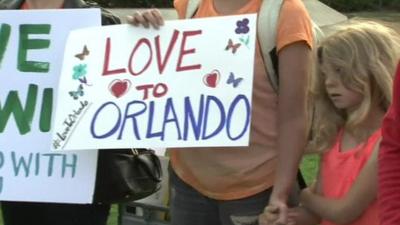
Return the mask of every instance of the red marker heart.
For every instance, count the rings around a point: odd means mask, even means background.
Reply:
[[[213,70],[211,73],[207,74],[203,77],[203,81],[206,86],[213,88],[215,88],[218,84],[220,78],[220,74],[218,70]]]
[[[109,86],[109,90],[113,96],[119,98],[125,94],[126,94],[129,89],[130,89],[131,83],[128,79],[123,80],[116,79],[112,81]]]

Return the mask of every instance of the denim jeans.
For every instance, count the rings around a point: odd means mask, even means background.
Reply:
[[[223,201],[209,198],[203,195],[184,182],[170,169],[171,197],[171,225],[257,225],[258,215],[262,213],[265,207],[268,203],[272,188],[252,196],[243,199]]]

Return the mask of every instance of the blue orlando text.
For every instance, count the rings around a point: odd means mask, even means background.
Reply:
[[[118,140],[122,139],[125,129],[131,129],[134,135],[136,140],[155,138],[164,140],[166,133],[176,132],[176,140],[187,141],[191,136],[196,140],[205,140],[210,139],[218,135],[225,135],[231,140],[238,140],[248,132],[250,123],[251,111],[251,107],[249,99],[244,95],[237,95],[226,108],[217,97],[208,95],[208,96],[201,95],[197,106],[193,107],[190,97],[184,97],[183,101],[183,116],[178,116],[173,97],[167,98],[163,106],[156,108],[157,102],[153,101],[146,102],[138,100],[131,101],[126,104],[125,110],[121,110],[119,106],[113,102],[107,102],[101,105],[96,111],[91,122],[90,132],[93,138],[100,139],[109,138],[113,136]],[[107,118],[116,122],[110,127],[101,131],[95,128],[97,124],[102,122],[100,118],[106,109],[115,111],[115,118]],[[163,111],[161,122],[161,126],[158,126],[158,130],[155,130],[155,111],[159,114]],[[147,120],[146,127],[139,127],[139,121]],[[238,112],[243,112],[246,114],[239,116],[245,120],[238,120],[234,115],[238,116]],[[210,117],[214,118],[212,129],[210,126]],[[215,124],[215,118],[218,118],[218,124]],[[236,128],[231,128],[234,123]],[[214,113],[210,113],[212,107]]]

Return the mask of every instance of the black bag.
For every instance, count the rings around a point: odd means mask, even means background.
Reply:
[[[162,171],[159,158],[155,154],[153,150],[141,149],[116,149],[114,150],[100,150],[99,152],[97,172],[94,198],[93,202],[107,204],[128,202],[144,198],[154,193],[161,188],[161,183]]]

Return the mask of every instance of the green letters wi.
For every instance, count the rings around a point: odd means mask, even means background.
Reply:
[[[3,133],[10,118],[13,113],[17,127],[19,131],[22,135],[27,133],[31,131],[31,127],[34,116],[38,93],[38,86],[30,83],[28,90],[25,106],[23,108],[18,91],[10,91],[5,101],[4,106],[0,101],[0,133]],[[39,127],[40,131],[45,132],[50,131],[53,99],[53,88],[46,88],[43,92],[42,104],[40,114]]]

